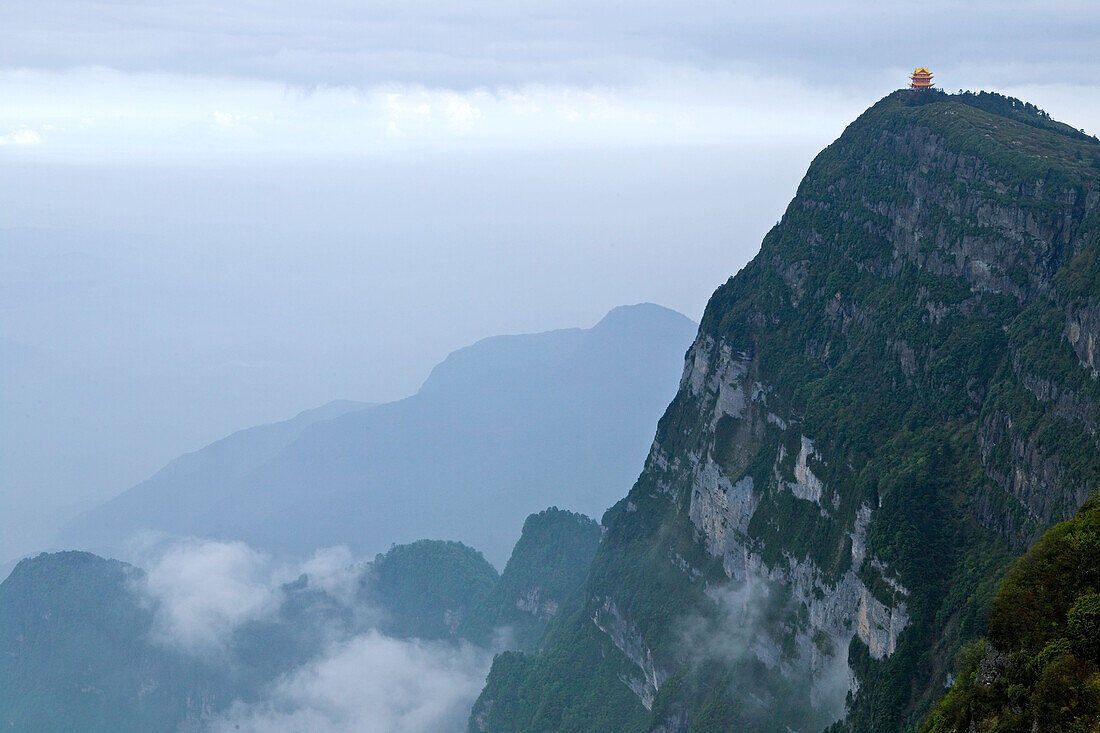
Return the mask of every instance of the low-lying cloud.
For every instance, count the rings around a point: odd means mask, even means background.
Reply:
[[[803,609],[783,585],[751,574],[744,583],[719,588],[710,594],[716,605],[712,616],[690,618],[681,625],[681,652],[701,671],[713,664],[729,675],[730,686],[741,724],[764,730],[819,730],[844,717],[846,696],[850,686],[850,673],[847,661],[847,646],[814,631],[800,614]]]
[[[350,607],[356,605],[360,615],[371,610],[356,596],[365,563],[356,560],[345,545],[319,549],[308,560],[293,564],[279,563],[241,541],[226,542],[150,535],[137,540],[128,553],[128,559],[147,570],[136,590],[154,611],[154,642],[205,655],[226,645],[234,632],[246,623],[274,619],[284,601],[283,585],[306,574],[310,587],[327,594],[340,604]]]
[[[350,733],[364,731],[385,731],[395,733],[422,733],[464,730],[470,708],[482,688],[492,660],[492,653],[471,645],[394,639],[372,631],[333,647],[330,651],[273,685],[264,701],[248,704],[237,702],[211,726],[214,731],[253,731],[257,733]]]
[[[316,550],[314,556],[297,567],[297,574],[304,574],[308,576],[310,585],[327,593],[345,605],[351,605],[355,600],[364,564],[355,560],[350,551],[345,545]]]
[[[155,634],[158,641],[188,649],[208,652],[223,644],[230,634],[244,622],[268,617],[278,610],[281,595],[270,574],[270,559],[241,542],[205,542],[190,540],[171,548],[147,570],[142,589],[155,606]]]
[[[439,733],[464,730],[469,712],[487,676],[494,652],[463,642],[391,638],[372,627],[380,613],[361,589],[361,578],[367,563],[356,560],[346,547],[325,548],[301,564],[281,564],[243,543],[157,537],[145,538],[138,563],[148,569],[134,588],[155,615],[150,642],[201,663],[216,665],[230,679],[244,686],[221,693],[241,696],[208,723],[212,731],[332,733],[380,731],[399,733]],[[257,639],[287,639],[288,635],[303,641],[309,658],[285,658],[286,651],[266,651],[260,641],[260,657],[256,657]],[[318,603],[317,611],[287,618],[283,613],[295,591]],[[240,655],[242,641],[250,657]]]

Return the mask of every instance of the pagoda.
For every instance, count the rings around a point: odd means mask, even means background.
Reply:
[[[917,67],[911,76],[910,88],[914,90],[926,90],[932,88],[932,83],[933,75],[927,68],[921,67]]]

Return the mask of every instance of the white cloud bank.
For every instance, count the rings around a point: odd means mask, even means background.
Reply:
[[[492,662],[493,652],[469,644],[391,638],[373,629],[349,638],[333,634],[328,647],[315,658],[269,683],[258,702],[237,701],[210,723],[210,730],[288,733],[352,733],[376,731],[390,733],[441,733],[464,730],[471,706],[482,688]],[[154,642],[224,665],[236,664],[230,651],[233,632],[248,622],[275,618],[283,601],[282,584],[306,573],[310,587],[324,591],[343,604],[367,615],[372,612],[356,594],[363,566],[343,547],[322,549],[301,565],[281,565],[241,542],[220,542],[195,539],[173,540],[158,538],[159,546],[146,547],[151,561],[138,589],[155,608]]]
[[[284,600],[282,586],[306,574],[311,588],[327,593],[344,606],[365,605],[356,595],[364,564],[353,557],[346,545],[319,549],[311,558],[296,564],[280,563],[240,541],[227,542],[149,534],[137,537],[126,556],[128,560],[147,570],[135,589],[155,611],[154,642],[196,654],[204,655],[223,652],[234,631],[247,622],[274,619]],[[371,610],[364,606],[358,610],[366,613]]]
[[[137,164],[152,161],[221,163],[231,161],[369,156],[381,153],[636,147],[641,146],[746,145],[795,139],[822,145],[836,136],[847,122],[894,84],[888,75],[858,95],[778,77],[682,69],[642,85],[585,87],[533,84],[455,90],[415,84],[386,84],[373,87],[323,86],[307,90],[264,80],[195,77],[173,73],[127,73],[104,68],[79,68],[68,70],[0,70],[0,129],[51,131],[33,150],[17,151],[36,159]]]
[[[236,703],[210,727],[215,731],[240,731],[260,733],[353,733],[377,731],[391,733],[438,733],[464,730],[470,710],[483,685],[493,657],[490,652],[472,646],[393,639],[373,631],[340,645],[272,686],[268,699],[252,704]]]
[[[142,589],[155,604],[156,614],[155,636],[158,642],[200,652],[212,652],[221,647],[233,630],[246,621],[268,617],[276,612],[281,601],[278,586],[272,582],[268,558],[241,542],[206,542],[190,540],[168,550],[147,572]]]

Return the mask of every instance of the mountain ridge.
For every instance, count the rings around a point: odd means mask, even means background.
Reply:
[[[524,517],[550,503],[593,514],[602,512],[625,490],[651,436],[653,422],[673,391],[679,363],[696,325],[684,316],[652,303],[614,309],[592,328],[488,338],[457,351],[435,367],[417,396],[311,421],[271,451],[230,471],[211,461],[203,475],[153,478],[93,512],[61,538],[61,546],[110,548],[140,529],[245,541],[261,549],[284,554],[308,554],[317,547],[346,544],[358,552],[369,553],[424,537],[456,539],[481,548],[498,567],[506,561]],[[204,459],[227,444],[216,443],[183,462]],[[489,510],[504,514],[495,523],[480,521]]]

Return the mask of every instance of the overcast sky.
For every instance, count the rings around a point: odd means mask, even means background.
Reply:
[[[459,3],[419,0],[272,2],[253,0],[142,2],[62,0],[15,0],[0,7],[0,138],[6,148],[34,148],[34,158],[101,159],[139,163],[151,159],[340,155],[442,147],[498,146],[708,144],[829,132],[858,106],[901,84],[913,65],[929,65],[945,89],[987,88],[1027,94],[1078,125],[1096,124],[1100,15],[1093,0],[896,3],[864,0],[760,2],[609,2],[602,0],[466,1]]]
[[[651,300],[698,318],[711,291],[755,254],[762,234],[780,217],[810,159],[868,105],[903,84],[914,65],[928,65],[943,89],[990,89],[1025,97],[1073,126],[1100,133],[1100,7],[1092,0],[1057,2],[695,2],[355,0],[268,1],[10,0],[0,5],[0,323],[4,407],[0,422],[0,559],[40,546],[60,517],[124,489],[175,456],[250,424],[280,419],[336,397],[386,401],[409,394],[448,351],[487,335],[593,324],[614,305]]]

